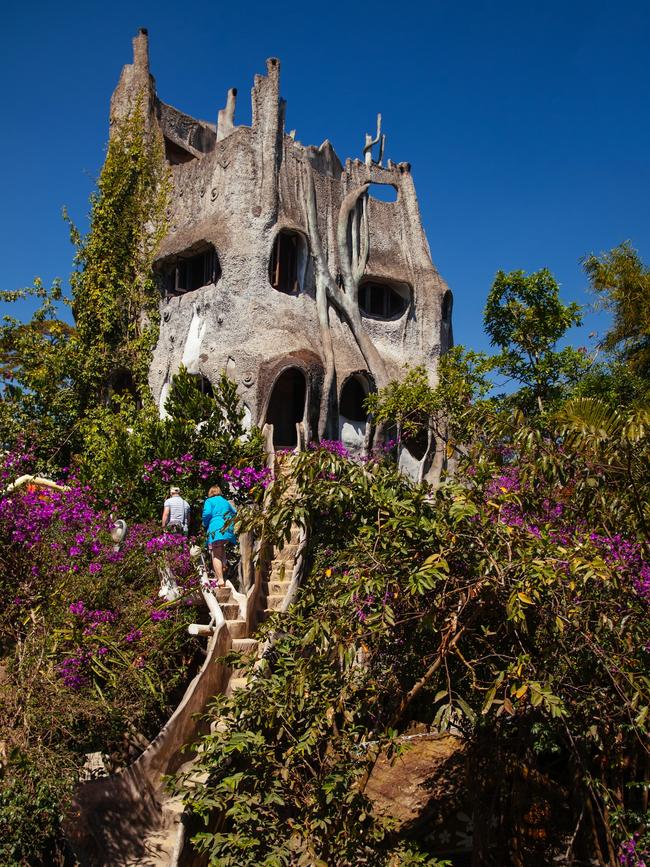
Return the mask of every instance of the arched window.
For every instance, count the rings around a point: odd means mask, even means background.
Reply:
[[[165,264],[162,269],[162,276],[164,293],[166,297],[173,297],[187,293],[208,285],[215,284],[221,276],[221,267],[216,249],[211,245],[206,245],[198,249],[196,247],[174,257]]]
[[[424,458],[427,451],[428,439],[428,433],[427,426],[423,425],[416,434],[402,435],[402,444],[415,459],[420,461]]]
[[[410,302],[410,288],[404,284],[370,280],[365,280],[359,287],[359,304],[362,314],[368,317],[385,320],[399,319],[407,309]]]
[[[300,290],[306,265],[307,249],[306,239],[299,232],[283,229],[277,233],[274,241],[269,262],[269,283],[277,290],[289,294],[294,294]]]
[[[367,419],[367,413],[364,407],[364,402],[368,393],[368,387],[367,380],[362,379],[361,375],[352,375],[345,382],[341,392],[339,408],[339,415],[350,421],[359,422],[365,422]]]
[[[300,369],[293,367],[284,371],[275,382],[270,398],[266,415],[266,422],[273,425],[273,442],[276,447],[287,447],[292,448],[297,445],[297,435],[296,424],[303,420],[305,412],[307,385],[304,374]]]

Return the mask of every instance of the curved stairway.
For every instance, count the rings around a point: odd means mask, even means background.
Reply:
[[[178,858],[183,845],[183,828],[181,821],[183,810],[182,797],[163,794],[159,799],[159,820],[149,831],[141,842],[141,851],[112,864],[119,864],[123,867],[170,867],[179,863]],[[260,606],[256,619],[257,623],[266,619],[272,611],[286,610],[298,577],[304,539],[298,527],[293,527],[290,540],[281,548],[274,549],[267,580],[263,581],[261,587],[261,600],[264,607]],[[225,618],[232,641],[231,649],[257,656],[261,649],[254,635],[246,635],[246,621],[240,619],[239,603],[234,599],[231,587],[216,590],[218,601]],[[224,690],[227,696],[247,686],[247,680],[242,669],[233,669]],[[190,785],[200,786],[205,783],[206,774],[192,775],[195,757],[178,767],[178,773],[188,775]]]

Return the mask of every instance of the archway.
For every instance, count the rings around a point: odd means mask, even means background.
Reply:
[[[266,414],[266,422],[273,425],[273,441],[275,447],[286,448],[294,448],[297,444],[297,437],[296,424],[304,419],[307,390],[307,383],[303,372],[298,368],[293,367],[285,370],[278,378],[273,387]]]
[[[364,402],[370,390],[370,385],[367,375],[362,373],[355,373],[348,377],[341,390],[339,404],[339,438],[349,448],[359,450],[364,448],[366,431],[368,416],[364,406]]]

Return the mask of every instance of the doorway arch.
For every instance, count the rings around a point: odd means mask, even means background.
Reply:
[[[273,425],[273,443],[276,448],[293,448],[298,444],[296,424],[303,421],[305,414],[307,391],[307,383],[306,378],[302,370],[296,367],[291,367],[284,370],[274,383],[266,413],[266,423]]]

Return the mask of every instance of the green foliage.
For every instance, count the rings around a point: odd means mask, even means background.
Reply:
[[[76,400],[69,371],[69,341],[73,328],[58,316],[57,305],[62,300],[61,286],[57,281],[48,289],[37,278],[33,286],[22,290],[0,292],[0,302],[11,303],[33,298],[40,302],[30,321],[26,323],[6,314],[0,327],[0,442],[3,448],[10,448],[17,442],[38,439],[42,458],[46,461],[61,451],[63,445],[73,437],[77,414]]]
[[[367,396],[366,407],[378,424],[395,424],[399,436],[413,437],[429,427],[434,436],[445,441],[457,442],[470,436],[480,413],[481,402],[490,388],[487,375],[492,366],[490,360],[483,354],[465,350],[462,346],[456,346],[439,359],[437,384],[434,388],[423,365],[408,370],[403,379],[389,383],[386,387]]]
[[[123,515],[142,520],[149,518],[160,512],[171,482],[181,486],[183,495],[191,504],[196,522],[208,487],[212,484],[223,483],[223,467],[254,465],[259,468],[263,463],[261,434],[257,429],[247,434],[242,424],[244,413],[237,394],[236,385],[223,374],[214,390],[214,397],[201,393],[199,379],[182,368],[172,379],[165,407],[166,415],[162,419],[152,405],[139,410],[128,395],[116,400],[111,408],[98,407],[88,413],[82,424],[85,450],[80,459],[80,471],[83,478],[91,482],[98,495],[108,498]],[[167,472],[151,465],[156,462],[177,460],[184,456],[187,460],[179,462],[179,472]]]
[[[505,376],[518,382],[522,387],[515,401],[524,408],[542,411],[546,403],[557,401],[571,384],[575,383],[588,366],[584,353],[571,347],[559,350],[555,347],[569,328],[581,322],[580,306],[574,303],[565,306],[559,298],[559,286],[547,268],[529,275],[522,271],[498,272],[488,297],[484,314],[484,326],[493,346],[501,350],[494,360],[495,367]]]
[[[616,353],[629,367],[631,371],[646,380],[650,379],[650,270],[644,264],[630,242],[625,242],[615,248],[599,255],[589,254],[583,261],[584,268],[589,278],[593,291],[598,294],[601,306],[613,314],[613,324],[602,342],[606,349]]]
[[[576,385],[572,392],[573,396],[591,397],[605,402],[614,409],[621,407],[642,407],[650,404],[650,378],[644,377],[633,371],[627,363],[613,358],[602,362],[594,363]]]
[[[484,855],[506,864],[514,837],[524,863],[543,863],[566,849],[582,803],[591,805],[585,828],[571,843],[577,857],[590,857],[594,837],[623,839],[634,828],[603,825],[604,803],[599,786],[612,792],[618,809],[633,809],[635,796],[626,785],[641,778],[650,704],[647,615],[650,569],[642,553],[648,540],[640,516],[647,513],[650,449],[646,417],[614,417],[606,407],[584,402],[567,406],[561,418],[546,420],[542,432],[536,418],[498,412],[487,414],[458,475],[433,493],[404,479],[388,461],[357,464],[322,449],[292,459],[290,481],[280,481],[269,491],[264,510],[240,514],[241,525],[280,543],[295,522],[310,530],[312,565],[291,611],[270,625],[275,640],[262,669],[249,669],[250,689],[218,702],[213,712],[224,724],[204,740],[200,763],[212,782],[204,789],[189,791],[189,804],[210,826],[197,840],[215,864],[389,864],[395,840],[365,797],[365,784],[379,754],[392,754],[399,746],[399,735],[413,721],[461,733],[476,750],[470,794],[476,815],[494,816],[498,825],[480,829]],[[560,812],[539,838],[521,838],[523,804],[516,794],[517,779],[535,776],[548,780],[549,791],[562,789],[566,803],[579,805],[571,819]],[[620,454],[627,443],[634,452],[631,470]]]
[[[26,865],[65,863],[65,851],[59,842],[61,838],[61,805],[70,794],[70,779],[62,778],[59,768],[34,766],[26,756],[16,749],[12,753],[7,763],[0,767],[0,862],[7,867],[22,867]]]
[[[156,126],[147,127],[143,98],[139,97],[131,112],[112,133],[105,162],[98,181],[97,190],[91,197],[90,231],[84,239],[71,224],[71,236],[76,248],[76,269],[71,278],[73,297],[72,307],[76,324],[75,343],[76,368],[74,372],[82,405],[92,405],[107,398],[111,390],[111,378],[122,370],[131,374],[141,399],[145,400],[148,394],[146,378],[150,356],[158,334],[158,295],[152,272],[154,255],[166,230],[165,212],[169,195],[170,181],[164,158],[162,135]]]

